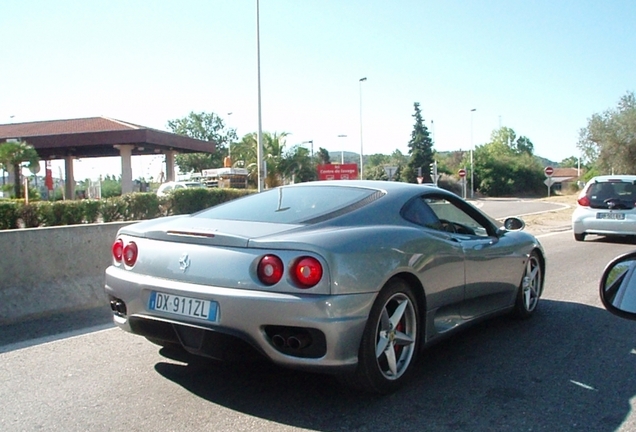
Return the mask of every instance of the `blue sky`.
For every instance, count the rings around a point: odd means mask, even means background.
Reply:
[[[459,150],[487,142],[493,129],[507,125],[533,142],[537,155],[557,161],[576,155],[578,134],[591,115],[615,107],[621,96],[636,89],[636,0],[585,1],[555,0],[518,1],[330,0],[260,0],[262,123],[263,131],[288,133],[287,146],[310,140],[331,151],[359,151],[361,123],[364,154],[406,152],[413,125],[413,102],[419,102],[438,151]],[[168,120],[186,116],[191,111],[215,112],[242,136],[258,129],[256,23],[256,0],[103,1],[85,0],[2,0],[0,8],[0,123],[103,116],[164,130]],[[84,171],[120,174],[115,160],[76,163],[80,180]],[[146,176],[154,174],[154,163],[145,165]],[[137,177],[145,167],[133,164],[133,175]]]

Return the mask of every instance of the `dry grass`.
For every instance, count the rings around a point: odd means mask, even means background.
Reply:
[[[571,225],[571,217],[576,205],[578,194],[569,194],[567,195],[557,195],[540,199],[542,201],[553,203],[563,204],[565,207],[544,213],[532,215],[524,216],[522,218],[526,224],[526,231],[537,234],[545,232],[565,230],[570,229]]]

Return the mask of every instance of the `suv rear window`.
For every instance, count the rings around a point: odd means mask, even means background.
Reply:
[[[597,208],[633,209],[636,198],[636,188],[633,183],[620,181],[604,181],[590,184],[586,193],[586,195],[590,201],[590,207]]]

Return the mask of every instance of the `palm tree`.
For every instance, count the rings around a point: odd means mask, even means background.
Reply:
[[[23,163],[28,162],[28,166],[32,168],[39,164],[39,157],[35,149],[30,145],[23,141],[18,141],[16,142],[5,142],[0,144],[0,164],[4,170],[12,169],[14,173],[15,177],[14,189],[16,198],[21,197],[21,168]]]
[[[295,183],[317,180],[317,175],[315,162],[311,157],[308,149],[299,145],[296,145],[286,152],[281,162],[280,167],[281,173],[286,180],[290,179]]]
[[[265,132],[263,135],[263,159],[266,164],[266,187],[272,188],[282,184],[283,173],[281,163],[283,159],[283,153],[285,145],[285,137],[290,134],[285,132],[279,133],[273,133]],[[248,169],[250,184],[257,184],[258,179],[257,168],[257,133],[251,133],[246,135],[238,142],[232,145],[231,150],[232,158],[234,167],[243,167]]]
[[[282,184],[283,176],[281,164],[283,160],[283,152],[285,145],[285,139],[288,133],[284,132],[280,133],[263,133],[263,160],[265,161],[267,169],[266,170],[265,185],[267,188],[271,188],[279,186]]]
[[[238,142],[231,144],[231,151],[232,167],[239,168],[246,168],[248,171],[248,183],[254,186],[258,184],[257,161],[257,133],[250,133],[246,135]]]

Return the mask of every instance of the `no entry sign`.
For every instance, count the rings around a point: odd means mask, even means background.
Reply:
[[[549,166],[546,166],[548,167],[545,167],[544,172],[547,177],[551,177],[553,175],[554,171],[553,167]]]

